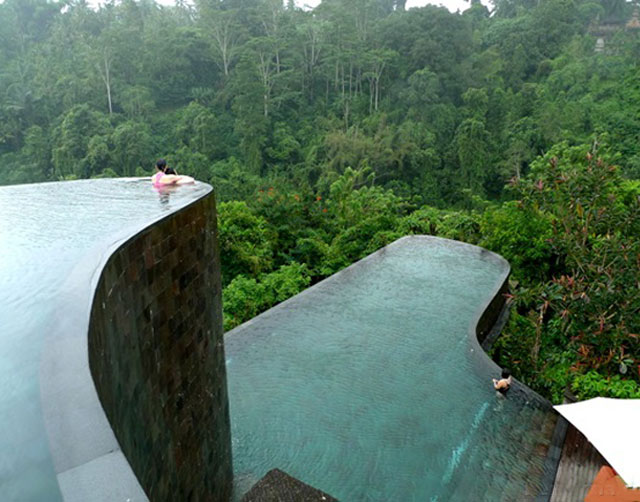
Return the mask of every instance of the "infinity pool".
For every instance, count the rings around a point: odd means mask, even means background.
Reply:
[[[542,489],[546,457],[556,419],[546,402],[517,384],[504,399],[492,389],[491,378],[497,376],[497,367],[484,354],[473,337],[478,316],[505,280],[508,267],[502,258],[476,247],[435,238],[411,237],[399,241],[228,333],[225,338],[232,430],[234,470],[237,499],[271,468],[281,469],[343,501],[533,501]]]
[[[148,180],[132,179],[69,182],[0,187],[0,349],[0,499],[4,502],[33,501],[54,502],[61,499],[44,423],[40,391],[40,367],[45,338],[55,336],[51,331],[52,318],[73,311],[74,305],[65,304],[60,292],[76,264],[90,253],[105,253],[109,247],[200,197],[211,189],[206,185],[198,184],[159,194],[154,190]]]

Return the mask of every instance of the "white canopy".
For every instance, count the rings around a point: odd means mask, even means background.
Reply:
[[[586,436],[586,437],[610,464],[628,486],[632,488],[640,487],[640,399],[615,399],[598,397],[590,400],[569,404],[553,406],[553,407]]]

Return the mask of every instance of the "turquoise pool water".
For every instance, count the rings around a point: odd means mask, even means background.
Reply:
[[[227,334],[225,340],[237,498],[269,470],[277,467],[345,502],[356,501],[533,501],[541,488],[545,462],[555,418],[544,401],[515,387],[505,399],[492,389],[491,380],[497,369],[470,337],[474,321],[504,280],[506,263],[480,248],[432,238],[405,238]]]
[[[0,499],[4,502],[56,501],[61,498],[51,457],[43,417],[40,393],[40,362],[45,338],[51,335],[52,317],[75,307],[64,303],[59,293],[76,264],[89,253],[102,253],[115,243],[197,199],[210,189],[207,185],[184,186],[161,194],[154,190],[148,180],[130,179],[69,182],[0,187],[0,333]]]

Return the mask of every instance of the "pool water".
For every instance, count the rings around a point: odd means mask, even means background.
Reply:
[[[401,240],[225,335],[232,432],[236,500],[271,468],[279,468],[342,501],[521,501],[534,499],[541,488],[546,456],[555,419],[547,403],[533,394],[514,387],[505,398],[492,389],[491,379],[499,372],[471,337],[478,316],[506,278],[506,262],[479,248],[441,239],[413,237]]]
[[[0,330],[0,499],[4,502],[56,501],[61,498],[51,457],[42,412],[39,376],[41,353],[45,338],[52,335],[50,328],[53,315],[74,307],[65,303],[59,292],[77,263],[90,252],[102,253],[115,243],[136,233],[159,219],[199,198],[210,189],[208,185],[198,184],[158,193],[147,179],[119,179],[115,180],[83,181],[0,187]]]

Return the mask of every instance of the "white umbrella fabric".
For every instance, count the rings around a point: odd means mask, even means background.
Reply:
[[[554,406],[555,409],[585,435],[585,436],[610,464],[630,489],[640,487],[640,399],[616,399],[599,397],[592,399],[575,403]]]

